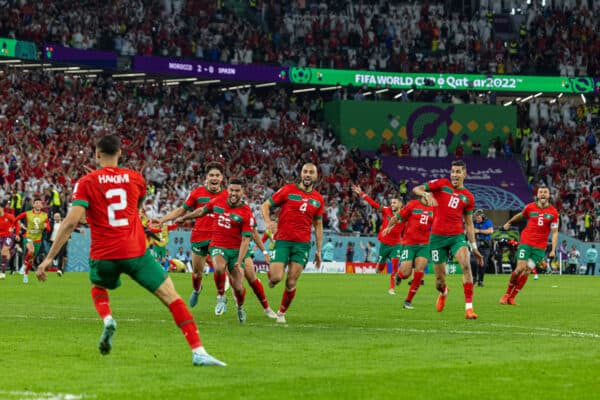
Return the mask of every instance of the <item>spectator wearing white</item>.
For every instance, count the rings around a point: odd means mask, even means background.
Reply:
[[[420,145],[420,157],[427,157],[428,155],[428,151],[429,147],[427,141],[425,140],[423,140]]]
[[[437,157],[437,149],[438,151],[437,145],[434,139],[433,138],[429,140],[428,149],[428,156],[431,157]]]
[[[495,146],[491,143],[489,143],[488,147],[487,158],[490,158],[495,159],[496,157],[496,150]]]
[[[410,153],[411,157],[415,158],[419,157],[419,145],[416,140],[417,139],[413,139],[410,145]]]
[[[441,138],[440,137],[438,144],[438,157],[447,157],[448,155],[448,151],[447,146],[445,142],[445,139]]]

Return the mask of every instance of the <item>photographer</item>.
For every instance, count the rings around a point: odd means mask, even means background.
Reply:
[[[490,253],[492,248],[491,243],[491,235],[493,232],[493,226],[491,221],[487,219],[482,209],[478,209],[474,214],[474,229],[475,237],[479,251],[483,257],[484,261],[483,265],[479,265],[472,256],[471,264],[474,284],[476,281],[478,286],[482,287],[484,275],[490,259]]]

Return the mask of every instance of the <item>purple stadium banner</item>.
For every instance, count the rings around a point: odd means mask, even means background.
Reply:
[[[225,64],[193,60],[168,58],[148,56],[134,56],[132,72],[169,74],[201,78],[230,80],[268,82],[288,82],[288,67],[279,67],[264,65],[248,65],[244,64],[240,65]]]
[[[69,63],[79,65],[85,65],[100,68],[105,68],[116,69],[117,65],[117,56],[116,52],[81,49],[66,47],[54,44],[46,43],[44,47],[43,57],[45,61]]]
[[[483,157],[468,157],[464,159],[467,165],[467,171],[468,175],[465,181],[465,186],[474,194],[477,208],[519,210],[527,203],[531,202],[533,198],[524,176],[517,161],[503,158],[490,159]],[[432,179],[443,178],[449,178],[451,162],[456,159],[452,157],[440,158],[401,158],[394,156],[383,156],[382,161],[382,169],[396,182],[407,178],[410,191],[415,186]]]

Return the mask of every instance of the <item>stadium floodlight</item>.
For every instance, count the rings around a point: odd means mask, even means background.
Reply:
[[[112,78],[122,78],[137,77],[141,77],[147,75],[144,73],[122,73],[120,74],[114,74],[113,73]]]
[[[415,90],[411,88],[412,89],[410,89],[405,93],[410,94]]]
[[[102,69],[80,69],[78,70],[69,70],[65,71],[65,74],[92,74],[104,72],[103,71]]]
[[[369,91],[362,94],[364,96],[368,96],[372,94],[372,93],[373,92]]]
[[[513,101],[511,101],[504,103],[503,106],[509,106],[513,104]]]
[[[522,102],[526,102],[532,99],[533,97],[533,95],[529,95],[531,96],[528,96],[521,101]]]
[[[42,68],[47,66],[51,66],[51,64],[33,63],[28,63],[24,64],[22,63],[20,64],[10,65],[14,68]]]
[[[331,86],[318,89],[322,92],[325,91],[337,90],[343,86],[337,85],[335,86]]]
[[[558,100],[556,99],[551,99],[549,102],[549,104],[553,104]]]
[[[313,87],[313,88],[298,89],[294,90],[293,91],[294,94],[308,92],[316,91],[316,88]]]
[[[177,78],[175,79],[167,79],[163,81],[168,83],[172,82],[191,82],[196,81],[197,78]]]
[[[582,92],[581,97],[581,98],[584,104],[588,103],[587,102],[587,100],[584,94]]]
[[[276,82],[267,82],[269,83],[256,84],[255,86],[256,88],[260,88],[274,86],[276,85]]]
[[[558,98],[561,98],[563,95],[563,93],[559,93]]]
[[[236,90],[248,88],[252,87],[249,85],[238,85],[240,86],[236,86],[221,88],[220,91]]]
[[[392,98],[397,99],[403,96],[403,93],[402,92],[397,94]]]
[[[71,71],[80,70],[80,67],[49,67],[51,68],[46,68],[47,71]]]
[[[9,59],[7,60],[0,60],[0,64],[17,64],[23,62],[20,60],[14,59]]]
[[[534,95],[535,99],[536,98],[541,96],[543,94],[540,92]]]
[[[383,89],[378,90],[374,93],[378,94],[387,92],[390,89],[385,88]]]
[[[218,83],[221,81],[217,79],[218,80],[212,80],[196,81],[192,84],[197,85],[205,85],[214,83]]]

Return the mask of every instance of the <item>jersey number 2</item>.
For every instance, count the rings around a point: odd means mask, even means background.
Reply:
[[[125,210],[127,206],[127,192],[123,189],[120,188],[116,189],[110,189],[105,193],[105,197],[110,200],[115,197],[118,197],[118,202],[109,204],[107,209],[108,217],[108,221],[111,226],[118,227],[127,226],[129,222],[127,218],[116,218],[115,212],[118,211]]]

